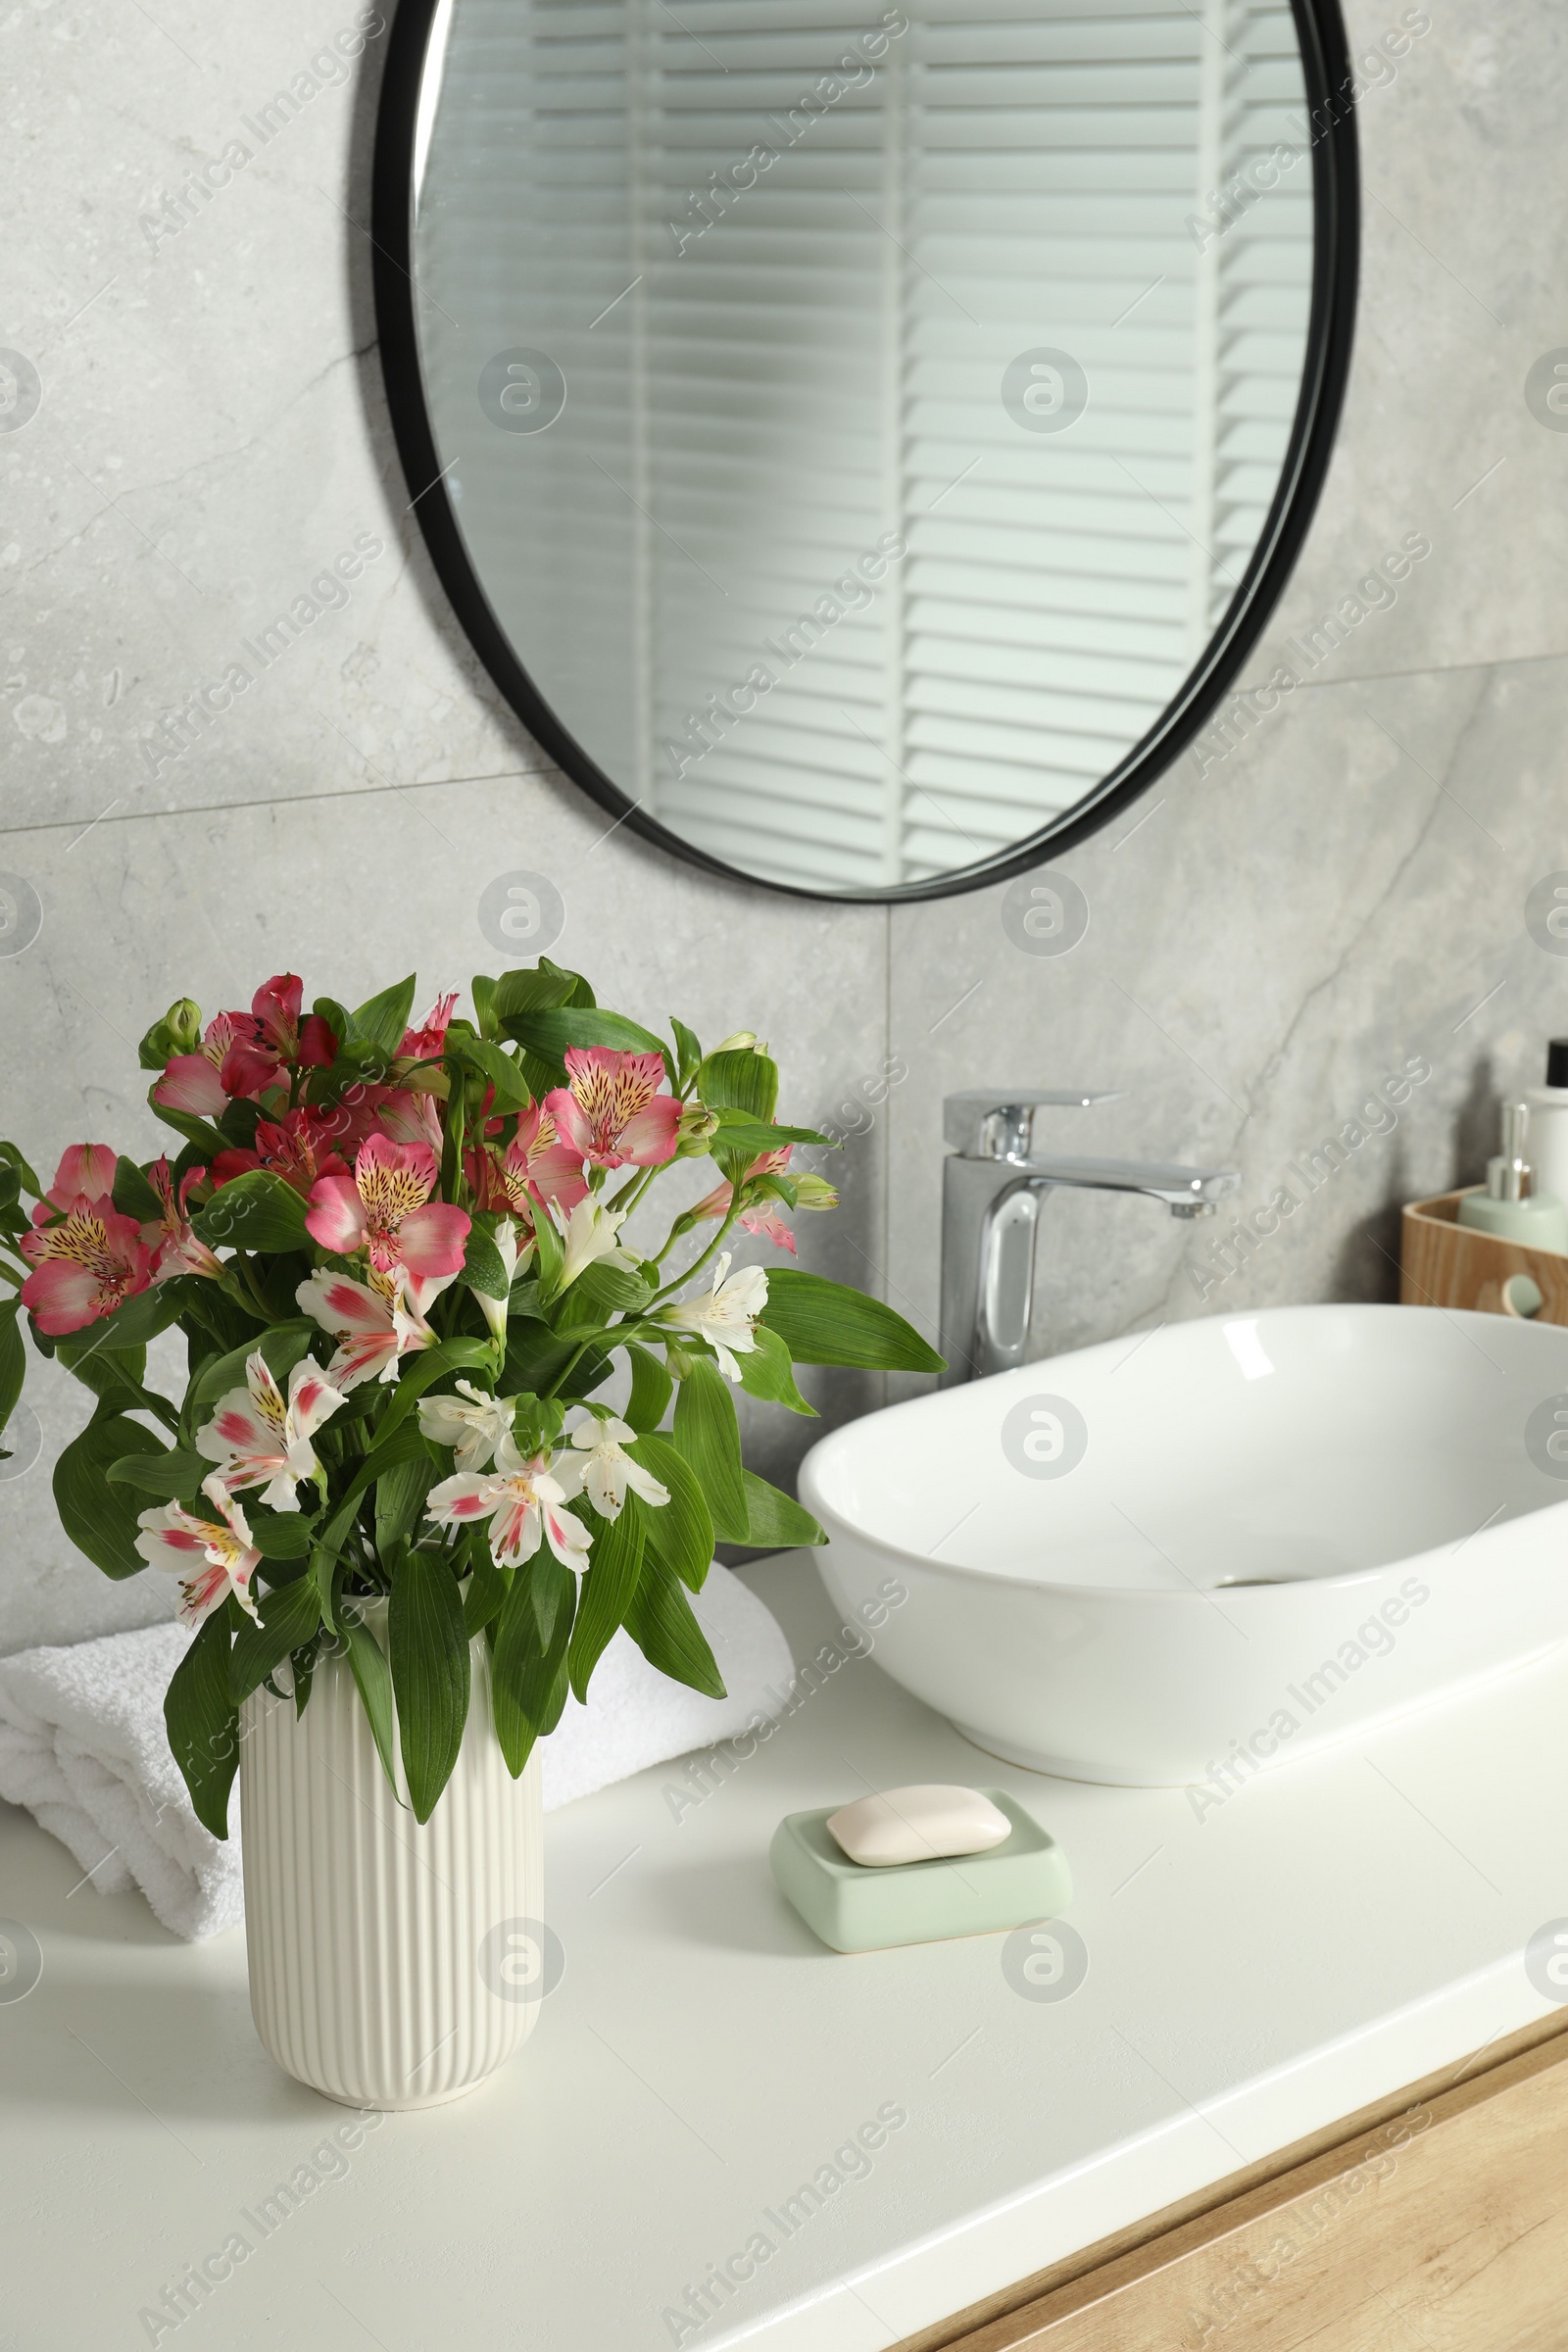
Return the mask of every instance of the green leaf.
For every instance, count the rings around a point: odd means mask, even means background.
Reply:
[[[638,1344],[628,1343],[625,1348],[632,1369],[631,1392],[622,1417],[641,1434],[657,1430],[668,1405],[673,1384],[669,1371],[659,1359]]]
[[[2,1434],[19,1400],[25,1377],[26,1359],[25,1349],[19,1327],[17,1304],[13,1299],[0,1309],[0,1434]]]
[[[118,1212],[141,1222],[161,1221],[164,1213],[164,1203],[141,1168],[127,1157],[120,1155],[112,1191],[113,1204]]]
[[[347,1648],[348,1659],[388,1785],[400,1803],[394,1761],[394,1710],[392,1683],[386,1657],[377,1640],[352,1603],[342,1609],[340,1630]]]
[[[703,1057],[701,1045],[695,1033],[677,1018],[671,1015],[671,1029],[677,1050],[677,1066],[678,1084],[683,1091],[700,1066]]]
[[[871,1369],[942,1372],[946,1362],[894,1309],[860,1292],[799,1269],[769,1269],[767,1302],[760,1320],[780,1335],[795,1361]]]
[[[680,1383],[673,1419],[672,1442],[696,1476],[711,1517],[712,1532],[722,1539],[745,1544],[749,1539],[738,1422],[729,1385],[713,1364],[698,1358]]]
[[[306,1226],[306,1202],[296,1191],[270,1169],[252,1169],[223,1186],[192,1222],[196,1237],[214,1248],[227,1246],[270,1254],[309,1249],[311,1238]]]
[[[134,1490],[139,1495],[192,1501],[199,1493],[204,1479],[214,1474],[215,1464],[189,1449],[159,1450],[131,1453],[110,1463],[106,1473],[111,1485]]]
[[[750,1529],[746,1539],[738,1539],[757,1548],[781,1549],[823,1544],[828,1540],[814,1517],[791,1497],[751,1472],[743,1472]]]
[[[478,1222],[470,1226],[465,1249],[464,1280],[466,1286],[492,1298],[503,1299],[509,1297],[510,1281],[505,1262],[494,1239]]]
[[[734,1357],[740,1372],[740,1385],[749,1394],[762,1400],[779,1402],[798,1413],[815,1418],[815,1410],[800,1393],[795,1381],[790,1350],[778,1333],[760,1321],[754,1328],[754,1348]]]
[[[542,1395],[564,1370],[579,1342],[559,1336],[545,1320],[533,1317],[513,1317],[508,1328],[508,1347],[499,1387],[501,1393]]]
[[[462,1743],[469,1701],[470,1656],[458,1587],[444,1555],[410,1552],[400,1565],[393,1585],[389,1613],[391,1677],[396,1700],[402,1758],[416,1820],[427,1822],[454,1769]]]
[[[470,996],[474,1009],[474,1019],[479,1035],[486,1040],[494,1039],[498,1031],[497,1004],[498,984],[493,978],[476,974],[470,981]]]
[[[656,1034],[621,1015],[599,1007],[572,1006],[518,1012],[502,1023],[509,1035],[554,1066],[564,1067],[564,1055],[568,1049],[598,1047],[660,1055],[672,1082],[675,1078],[675,1061],[670,1050]]]
[[[497,1565],[483,1540],[471,1555],[473,1565],[464,1602],[465,1627],[470,1641],[482,1632],[499,1614],[511,1589],[514,1573]]]
[[[669,1503],[655,1507],[629,1496],[626,1508],[636,1507],[643,1519],[646,1545],[693,1591],[701,1590],[712,1561],[713,1525],[705,1495],[695,1473],[670,1439],[648,1433],[625,1450],[659,1479],[670,1493]]]
[[[320,1625],[320,1599],[313,1582],[307,1577],[264,1593],[259,1600],[260,1626],[246,1619],[236,1638],[229,1660],[229,1693],[237,1708],[292,1651],[304,1644]]]
[[[719,1127],[710,1143],[710,1152],[716,1157],[722,1153],[726,1163],[735,1162],[746,1165],[759,1156],[788,1144],[835,1148],[830,1139],[813,1130],[781,1125],[760,1121],[740,1110],[720,1109],[715,1112]]]
[[[185,1782],[197,1817],[217,1838],[226,1839],[229,1793],[239,1757],[238,1714],[229,1691],[229,1615],[225,1607],[209,1614],[173,1674],[165,1699],[164,1714],[171,1750]]]
[[[548,1210],[541,1210],[535,1218],[535,1275],[542,1298],[551,1299],[559,1287],[565,1262],[562,1238]]]
[[[373,996],[351,1014],[352,1036],[374,1044],[388,1056],[394,1056],[409,1026],[417,974],[410,974],[405,980]]]
[[[504,1029],[514,1017],[559,1008],[577,1001],[576,992],[583,984],[577,976],[542,961],[538,967],[512,968],[487,985],[493,989],[493,1012],[496,1023]]]
[[[352,1029],[351,1016],[339,1001],[322,995],[313,1001],[312,1010],[317,1017],[324,1021],[341,1048],[351,1035]]]
[[[301,1514],[266,1512],[253,1507],[245,1512],[255,1546],[266,1560],[287,1561],[304,1558],[310,1553],[318,1532],[314,1521]]]
[[[53,1343],[56,1360],[113,1410],[122,1413],[141,1408],[143,1402],[142,1380],[145,1370],[145,1348],[111,1348],[106,1339],[111,1325],[106,1321],[86,1332],[70,1335]]]
[[[0,1141],[0,1159],[17,1171],[23,1186],[34,1198],[41,1197],[43,1189],[29,1164],[17,1146],[9,1142]]]
[[[536,1740],[556,1728],[567,1694],[567,1656],[574,1613],[570,1605],[558,1611],[548,1646],[542,1642],[528,1579],[518,1572],[497,1622],[492,1657],[492,1700],[494,1725],[507,1766],[514,1779],[523,1771]]]
[[[691,1608],[681,1583],[656,1556],[645,1556],[642,1574],[625,1618],[626,1630],[652,1665],[672,1679],[717,1699],[728,1694],[710,1645]]]
[[[204,1161],[210,1164],[217,1153],[224,1148],[224,1139],[213,1125],[197,1117],[158,1102],[153,1089],[149,1089],[148,1103],[156,1117],[198,1148]]]
[[[429,1459],[423,1440],[416,1429],[400,1428],[388,1439],[379,1434],[376,1445],[362,1460],[349,1485],[337,1501],[331,1517],[319,1534],[309,1571],[320,1596],[323,1621],[331,1631],[336,1628],[333,1592],[335,1563],[357,1513],[359,1501],[376,1480],[409,1459]]]
[[[135,1547],[139,1513],[147,1505],[121,1485],[110,1485],[108,1473],[112,1465],[133,1452],[164,1457],[166,1450],[143,1425],[116,1413],[94,1421],[63,1449],[53,1473],[53,1495],[62,1526],[70,1541],[106,1574],[119,1581],[139,1573],[147,1564]]]
[[[93,1341],[119,1353],[143,1347],[174,1324],[186,1308],[194,1277],[178,1277],[153,1286],[124,1300],[112,1314],[93,1327]]]
[[[443,1056],[447,1063],[477,1071],[494,1089],[493,1114],[500,1115],[529,1108],[534,1099],[516,1060],[499,1045],[460,1033],[449,1033]]]
[[[394,1545],[408,1539],[423,1506],[436,1469],[427,1451],[421,1448],[421,1454],[414,1455],[382,1473],[375,1482],[375,1529],[377,1552],[383,1566],[390,1566]]]
[[[779,1077],[777,1064],[767,1055],[749,1049],[716,1052],[706,1058],[698,1073],[697,1094],[704,1104],[712,1110],[731,1108],[758,1122],[772,1123],[776,1110]]]
[[[583,1578],[568,1651],[570,1688],[580,1701],[586,1698],[591,1676],[606,1647],[623,1622],[638,1583],[644,1556],[644,1523],[638,1515],[623,1509],[614,1522],[596,1521],[589,1566]]]
[[[609,1315],[641,1307],[655,1295],[656,1287],[629,1268],[605,1257],[592,1262],[577,1278],[572,1288],[572,1310],[574,1317],[580,1313]]]

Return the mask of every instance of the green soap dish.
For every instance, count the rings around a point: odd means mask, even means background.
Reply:
[[[1059,1916],[1071,1899],[1071,1877],[1063,1851],[1007,1791],[992,1787],[982,1791],[1013,1824],[1009,1838],[984,1853],[872,1868],[850,1861],[825,1826],[836,1807],[785,1816],[774,1834],[768,1856],[774,1877],[783,1893],[821,1940],[838,1952],[849,1953],[1002,1931]]]

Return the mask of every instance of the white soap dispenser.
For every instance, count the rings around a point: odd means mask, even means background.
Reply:
[[[1530,1114],[1530,1154],[1533,1171],[1533,1193],[1549,1194],[1568,1203],[1568,1038],[1553,1038],[1548,1044],[1544,1086],[1527,1090],[1523,1098]]]
[[[1457,1223],[1537,1250],[1568,1253],[1568,1208],[1556,1195],[1530,1191],[1532,1168],[1526,1153],[1532,1115],[1523,1101],[1502,1105],[1502,1151],[1489,1161],[1486,1189],[1464,1194],[1458,1204]]]

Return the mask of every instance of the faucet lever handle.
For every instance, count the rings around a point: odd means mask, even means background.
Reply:
[[[1123,1099],[1126,1090],[1102,1091],[1051,1089],[1029,1086],[1009,1088],[999,1087],[964,1090],[944,1098],[944,1134],[947,1144],[966,1158],[1028,1161],[1032,1153],[1034,1113],[1041,1108],[1073,1107],[1085,1109]]]

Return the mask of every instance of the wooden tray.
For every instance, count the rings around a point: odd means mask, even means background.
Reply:
[[[1457,1206],[1471,1187],[1404,1206],[1401,1227],[1401,1302],[1520,1315],[1507,1293],[1511,1277],[1525,1273],[1535,1282],[1544,1301],[1535,1320],[1568,1326],[1568,1255],[1527,1248],[1457,1224]]]

